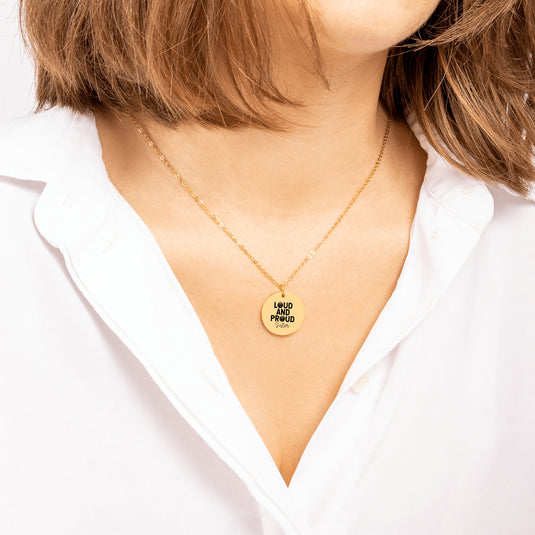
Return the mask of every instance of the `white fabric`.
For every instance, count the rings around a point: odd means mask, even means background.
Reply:
[[[427,169],[411,231],[409,252],[394,291],[354,361],[334,401],[307,446],[289,487],[285,484],[265,446],[231,388],[200,321],[148,228],[107,178],[93,116],[56,107],[6,124],[0,134],[0,533],[12,535],[180,535],[185,534],[250,535],[394,535],[531,535],[535,534],[535,195],[527,199],[454,170],[428,143],[414,117],[409,123],[428,155]]]

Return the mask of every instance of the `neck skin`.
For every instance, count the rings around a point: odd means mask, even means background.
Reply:
[[[325,56],[327,73],[333,89],[329,92],[302,67],[302,61],[287,52],[278,56],[286,59],[279,61],[278,80],[289,96],[305,102],[305,108],[284,108],[284,116],[300,124],[288,133],[276,133],[250,128],[232,130],[221,128],[211,130],[192,124],[182,125],[174,130],[164,128],[137,114],[138,119],[172,165],[217,215],[237,212],[254,222],[256,214],[284,220],[313,214],[335,219],[370,173],[379,154],[387,122],[387,114],[379,103],[379,94],[387,51],[361,56],[343,54],[331,49]],[[382,162],[359,201],[359,209],[375,211],[378,203],[402,202],[404,197],[413,198],[415,194],[405,190],[411,187],[419,189],[425,168],[426,154],[405,123],[393,122]],[[96,124],[106,122],[121,142],[113,158],[121,160],[120,167],[127,173],[148,175],[153,180],[170,181],[172,175],[127,118],[118,119],[99,111]],[[405,183],[403,177],[418,177]]]

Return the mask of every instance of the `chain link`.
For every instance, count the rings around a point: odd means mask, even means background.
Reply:
[[[160,160],[173,174],[190,195],[205,212],[227,235],[232,240],[263,274],[267,278],[276,286],[281,290],[283,298],[285,295],[284,289],[300,270],[316,253],[319,248],[327,239],[346,214],[372,178],[380,164],[387,143],[391,125],[392,117],[389,115],[381,148],[378,157],[370,174],[328,231],[308,254],[290,276],[282,283],[277,282],[253,256],[249,252],[221,220],[211,211],[179,173],[173,167],[162,152],[158,148],[154,142],[134,117],[129,112],[128,115],[140,134],[145,138],[149,146],[155,150]]]

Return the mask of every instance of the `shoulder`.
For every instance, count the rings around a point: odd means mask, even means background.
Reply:
[[[39,112],[18,116],[0,125],[0,245],[4,258],[10,258],[9,262],[2,263],[2,271],[4,275],[20,260],[26,262],[35,255],[45,253],[47,245],[40,234],[36,222],[36,210],[46,189],[66,181],[70,175],[69,170],[72,158],[72,147],[69,140],[75,137],[77,114],[66,108],[52,108]]]
[[[502,307],[508,302],[512,303],[510,310],[527,312],[532,309],[535,302],[535,278],[533,274],[535,263],[535,199],[522,197],[492,183],[488,188],[492,195],[494,204],[492,219],[482,233],[475,256],[475,264],[477,271],[473,274],[478,284],[489,284],[488,292],[498,296]]]
[[[0,125],[0,176],[9,177],[23,181],[39,181],[47,183],[57,183],[72,175],[78,163],[82,169],[85,160],[90,154],[94,159],[99,153],[94,150],[97,140],[93,116],[74,112],[68,108],[54,107],[45,110],[16,117]]]
[[[101,149],[93,115],[77,113],[68,108],[53,107],[46,110],[17,117],[0,125],[0,203],[3,223],[2,238],[3,245],[12,236],[15,228],[38,229],[43,235],[45,217],[51,220],[63,210],[64,202],[75,188],[89,187],[102,173]]]
[[[535,187],[527,197],[523,197],[504,186],[498,186],[494,184],[486,184],[493,197],[494,205],[494,210],[491,227],[492,231],[504,238],[516,240],[535,247]]]
[[[3,253],[12,256],[26,248],[38,238],[34,218],[35,208],[47,184],[53,177],[50,171],[53,156],[51,149],[58,134],[59,128],[57,111],[49,110],[41,113],[18,116],[0,125],[0,222],[0,244]]]
[[[21,268],[23,262],[29,267],[28,262],[35,259],[46,251],[47,247],[36,227],[34,216],[36,206],[45,186],[44,182],[28,180],[21,181],[9,176],[0,176],[0,246],[1,254],[8,262],[0,262],[0,270],[5,276],[6,270],[17,265]]]
[[[30,215],[46,184],[42,181],[38,179],[32,180],[20,180],[15,177],[0,174],[0,216],[3,222],[2,229],[5,230],[6,223],[14,224],[19,220],[23,214]]]

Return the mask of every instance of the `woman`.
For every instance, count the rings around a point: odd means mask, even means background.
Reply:
[[[0,144],[2,339],[2,485],[1,533],[16,534],[411,534],[526,534],[535,532],[535,419],[533,415],[535,366],[535,196],[533,192],[535,8],[531,0],[312,1],[103,1],[44,0],[20,3],[23,34],[36,66],[36,111],[3,127]]]

